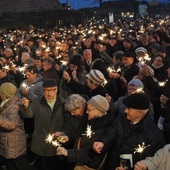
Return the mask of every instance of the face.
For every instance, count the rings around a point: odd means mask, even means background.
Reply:
[[[12,53],[10,51],[6,50],[5,49],[4,53],[6,57],[11,57],[12,55]]]
[[[135,122],[139,121],[140,116],[140,112],[136,109],[130,108],[126,108],[125,111],[128,121],[129,119],[131,122]]]
[[[44,71],[45,71],[51,68],[52,66],[52,64],[45,61],[43,63],[43,67]]]
[[[159,57],[159,56],[155,58],[153,62],[154,66],[158,67],[162,66],[163,63],[162,58],[163,57]]]
[[[87,105],[87,109],[86,113],[88,114],[88,118],[89,120],[97,118],[103,116],[103,113],[94,107],[94,106],[89,103]]]
[[[59,87],[56,86],[52,87],[44,88],[44,96],[46,99],[47,100],[54,100],[55,99],[57,95],[58,88]]]
[[[148,37],[143,37],[142,36],[141,41],[143,44],[147,44],[148,42]]]
[[[2,100],[6,100],[7,99],[5,95],[2,93],[0,93],[0,97]]]
[[[140,52],[136,52],[138,53],[136,54],[138,58],[146,56],[145,55],[145,53],[141,51],[138,51]]]
[[[37,68],[43,67],[42,66],[42,62],[39,60],[35,60],[35,64]]]
[[[90,62],[91,62],[92,58],[92,52],[87,50],[88,51],[84,51],[84,55],[85,61]]]
[[[122,62],[125,67],[130,66],[133,62],[133,58],[131,57],[123,57],[122,60]]]
[[[137,89],[137,86],[133,85],[128,85],[127,89],[128,95],[130,95],[134,93]]]
[[[70,111],[71,115],[74,116],[82,116],[84,112],[85,105],[83,104],[81,107],[73,111]]]
[[[86,81],[87,81],[87,86],[91,89],[95,89],[96,87],[96,86],[88,77]]]
[[[6,76],[6,71],[4,70],[5,71],[0,70],[0,79],[1,79]]]
[[[37,74],[35,73],[33,74],[29,72],[26,72],[26,77],[29,83],[31,83],[37,78]]]
[[[123,45],[125,49],[130,49],[131,47],[131,43],[130,43],[127,41],[123,41]]]

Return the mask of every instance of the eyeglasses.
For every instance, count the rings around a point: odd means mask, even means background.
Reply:
[[[44,92],[47,93],[56,91],[57,88],[53,89],[44,89]]]

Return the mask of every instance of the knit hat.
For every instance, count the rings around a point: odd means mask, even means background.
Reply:
[[[131,85],[133,85],[137,87],[138,88],[142,88],[142,91],[144,87],[142,81],[138,79],[134,79],[136,78],[132,79],[133,80],[129,81],[128,86]]]
[[[0,87],[0,93],[2,93],[7,97],[5,98],[10,98],[14,97],[17,91],[17,89],[12,83],[6,82],[7,83],[3,83]]]
[[[143,47],[138,47],[135,51],[136,54],[139,52],[147,53],[147,50]]]
[[[42,84],[43,88],[53,87],[58,86],[56,80],[54,79],[46,79],[43,84],[43,86]]]
[[[123,101],[123,103],[126,107],[142,110],[144,110],[149,108],[150,104],[148,97],[143,93],[135,93],[131,94],[132,95],[126,97]]]
[[[82,66],[81,65],[81,56],[79,55],[76,55],[72,56],[72,57],[70,61],[70,64],[76,65],[78,67]]]
[[[105,78],[103,74],[101,74],[103,73],[98,70],[93,69],[89,72],[90,73],[86,75],[87,77],[88,78],[94,83],[97,85],[101,85],[105,80]]]
[[[95,108],[99,110],[103,113],[106,114],[106,112],[107,112],[109,108],[109,104],[105,97],[104,97],[100,95],[97,95],[93,97],[86,103],[89,103],[95,107]]]
[[[134,52],[128,51],[127,53],[126,51],[123,55],[123,57],[128,57],[135,58],[135,56]]]

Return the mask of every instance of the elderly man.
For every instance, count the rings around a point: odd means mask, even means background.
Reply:
[[[124,114],[118,117],[101,137],[97,141],[93,143],[93,148],[98,154],[104,151],[109,150],[108,159],[107,157],[106,165],[105,169],[112,170],[119,166],[120,162],[129,162],[129,164],[125,166],[132,169],[135,163],[143,158],[148,156],[152,156],[157,150],[164,146],[165,142],[162,132],[159,130],[151,119],[150,115],[148,113],[149,105],[149,101],[146,95],[142,93],[134,93],[123,100],[123,104],[127,107]]]
[[[33,152],[39,156],[38,169],[45,170],[49,169],[50,170],[57,170],[57,166],[58,167],[62,170],[62,164],[60,168],[60,166],[61,160],[57,157],[54,155],[56,154],[55,147],[51,144],[46,143],[45,140],[48,134],[52,134],[57,131],[61,131],[62,126],[64,118],[63,109],[64,104],[62,100],[59,96],[57,96],[58,87],[57,82],[53,79],[48,79],[44,81],[43,85],[44,93],[42,98],[31,104],[27,98],[23,98],[22,101],[24,107],[20,109],[22,113],[23,113],[25,117],[30,118],[34,117],[34,130],[32,140],[32,144],[31,148],[32,152]]]

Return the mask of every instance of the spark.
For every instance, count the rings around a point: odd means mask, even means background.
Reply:
[[[54,140],[54,135],[48,134],[45,140],[47,144],[48,143],[51,144],[56,147],[62,146],[60,144],[57,140],[58,139]]]
[[[96,134],[91,130],[91,126],[89,125],[88,124],[86,130],[84,134],[81,134],[89,138],[91,138],[93,134]]]
[[[141,146],[139,143],[137,148],[133,148],[135,149],[134,154],[137,153],[142,153],[143,152],[145,148],[149,147],[150,145],[145,146],[145,145],[144,141]]]

